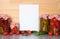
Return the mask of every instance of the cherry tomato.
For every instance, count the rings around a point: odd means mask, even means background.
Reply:
[[[20,32],[16,32],[16,35],[20,34],[18,33]]]
[[[29,29],[27,32],[30,36],[31,32]]]
[[[5,32],[3,33],[5,37],[8,33],[6,32]]]
[[[21,34],[24,34],[24,31],[22,29]]]
[[[58,19],[55,18],[52,20],[56,21]]]
[[[58,36],[58,33],[56,31],[55,35]]]
[[[52,32],[48,32],[49,35],[52,36]]]
[[[49,24],[52,26],[54,26],[54,23],[52,22]]]
[[[13,32],[10,32],[10,36],[14,35],[13,34]]]

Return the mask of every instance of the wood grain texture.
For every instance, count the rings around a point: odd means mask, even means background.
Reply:
[[[6,14],[7,14],[12,17],[14,23],[15,22],[19,22],[19,15],[18,17],[19,11],[19,6],[18,8],[19,4],[39,4],[39,11],[40,15],[43,14],[60,14],[60,0],[0,0],[0,14],[3,14],[1,13]]]

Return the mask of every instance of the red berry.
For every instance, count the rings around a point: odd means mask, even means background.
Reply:
[[[5,37],[8,33],[6,32],[5,32],[3,33]]]
[[[58,36],[58,33],[56,31],[55,35]]]
[[[48,32],[48,33],[51,37],[52,33],[52,32]]]

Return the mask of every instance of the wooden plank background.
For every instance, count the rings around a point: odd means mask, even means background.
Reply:
[[[19,15],[18,17],[19,11],[19,4],[39,4],[40,6],[39,7],[39,11],[40,15],[43,14],[60,14],[60,0],[0,0],[0,13],[7,14],[12,17],[14,23],[15,22],[19,22]]]

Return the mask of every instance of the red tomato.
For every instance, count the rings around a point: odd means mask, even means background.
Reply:
[[[8,33],[6,32],[5,32],[3,33],[5,37]]]
[[[29,29],[27,32],[30,36],[31,32]]]
[[[21,34],[24,34],[24,31],[22,29]]]
[[[52,32],[48,32],[49,35],[52,36]]]
[[[54,23],[52,22],[49,24],[52,26],[54,26]]]
[[[58,33],[56,31],[55,35],[58,36]]]
[[[13,28],[10,33],[10,34],[14,34],[15,32]]]
[[[10,36],[14,35],[13,34],[13,32],[10,32]]]
[[[20,32],[16,32],[16,35],[20,34],[18,33]]]
[[[58,19],[55,18],[52,20],[56,21]]]

